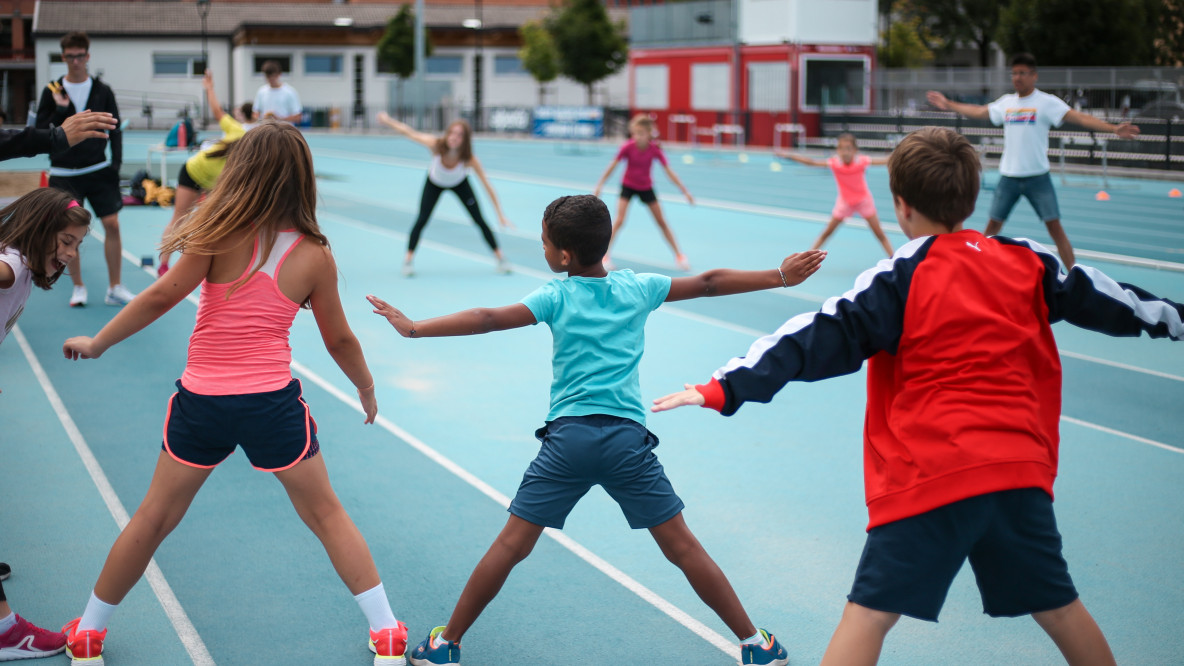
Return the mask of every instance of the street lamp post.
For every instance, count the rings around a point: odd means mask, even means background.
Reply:
[[[208,60],[207,37],[207,17],[210,10],[210,6],[211,0],[196,0],[197,9],[201,20],[202,60],[202,73],[203,77],[209,65]],[[206,96],[203,91],[201,96],[202,124],[203,129],[208,128],[208,112]]]

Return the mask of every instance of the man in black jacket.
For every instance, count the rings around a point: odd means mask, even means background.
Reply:
[[[104,252],[107,264],[109,284],[104,301],[109,305],[125,305],[133,296],[121,283],[121,240],[117,213],[122,207],[122,196],[119,186],[119,170],[122,158],[121,132],[117,128],[109,131],[107,139],[87,139],[68,151],[51,156],[49,185],[67,192],[81,202],[85,198],[101,221],[105,231]],[[37,108],[36,127],[42,129],[61,124],[72,115],[85,110],[109,112],[119,123],[119,115],[114,93],[106,84],[90,76],[87,69],[89,58],[89,39],[84,32],[70,32],[61,39],[62,58],[67,66],[67,75],[48,84],[42,92]],[[74,288],[70,301],[70,306],[84,306],[87,301],[87,292],[81,276],[80,261],[77,257],[68,267]],[[111,149],[110,159],[105,153],[108,143]]]

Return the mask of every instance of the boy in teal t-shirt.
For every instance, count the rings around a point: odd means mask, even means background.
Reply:
[[[622,270],[608,273],[602,263],[611,235],[611,218],[605,204],[591,194],[558,198],[546,208],[541,226],[545,258],[552,271],[569,275],[545,284],[517,304],[498,308],[478,308],[416,322],[373,295],[366,298],[405,338],[472,335],[547,322],[553,333],[553,377],[550,409],[545,425],[536,432],[542,447],[527,471],[511,505],[509,521],[469,578],[446,626],[436,628],[408,657],[413,666],[460,664],[460,639],[500,589],[513,567],[530,553],[545,527],[562,528],[567,515],[591,486],[599,484],[618,502],[632,529],[648,529],[668,559],[681,568],[694,589],[740,639],[742,663],[787,665],[787,652],[773,636],[752,623],[726,577],[691,532],[682,517],[683,506],[652,450],[659,440],[644,427],[646,411],[641,400],[638,367],[644,347],[644,326],[649,314],[664,302],[707,296],[719,296],[799,284],[816,271],[826,254],[818,250],[788,256],[777,269],[760,271],[717,269],[684,279]]]

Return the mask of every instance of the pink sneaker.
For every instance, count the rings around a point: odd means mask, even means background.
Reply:
[[[374,666],[402,666],[406,664],[405,653],[407,642],[407,627],[401,622],[397,622],[395,627],[382,629],[376,632],[371,630],[369,645],[371,651],[375,653]]]
[[[71,666],[103,666],[102,650],[107,630],[89,630],[77,631],[77,626],[81,618],[76,618],[63,627],[66,653],[71,657]]]
[[[676,257],[676,264],[679,269],[685,272],[690,272],[691,268],[690,264],[686,256],[682,254],[678,254]]]
[[[43,657],[61,653],[66,647],[66,638],[63,633],[50,631],[36,626],[17,615],[15,625],[6,632],[0,635],[0,661]]]

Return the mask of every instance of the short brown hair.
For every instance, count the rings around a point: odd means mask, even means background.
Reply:
[[[80,48],[89,53],[89,46],[90,42],[86,33],[82,31],[73,31],[62,37],[60,41],[61,50],[64,51],[70,48]]]
[[[266,77],[269,77],[282,74],[282,66],[277,60],[267,60],[262,64],[261,71]]]
[[[896,147],[888,160],[889,184],[893,196],[898,197],[929,219],[951,228],[967,219],[974,210],[980,187],[980,164],[978,154],[966,138],[948,128],[925,127],[908,134]]]

